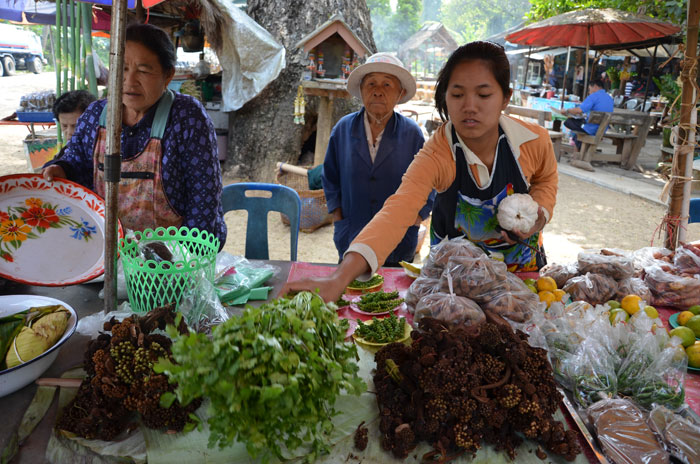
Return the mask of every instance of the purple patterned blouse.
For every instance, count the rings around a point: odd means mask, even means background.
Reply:
[[[222,181],[218,158],[216,135],[213,125],[201,103],[190,96],[176,93],[162,141],[163,150],[162,169],[164,191],[172,206],[183,218],[183,225],[209,231],[219,238],[222,248],[227,234],[221,201]],[[75,132],[60,159],[46,164],[59,164],[65,171],[68,178],[93,190],[93,151],[99,127],[99,119],[107,100],[101,100],[92,103],[79,119]],[[148,142],[157,102],[135,126],[123,126],[121,137],[122,159],[129,159],[142,151]]]

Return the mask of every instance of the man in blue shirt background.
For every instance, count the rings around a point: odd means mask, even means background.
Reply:
[[[614,108],[613,98],[606,93],[603,82],[599,79],[595,79],[588,85],[589,94],[579,107],[568,109],[564,111],[564,115],[569,115],[578,116],[584,114],[588,114],[592,111],[608,112],[612,113]],[[598,130],[599,124],[593,124],[585,122],[583,118],[571,117],[564,122],[565,127],[574,132],[584,132],[593,135]],[[580,150],[582,144],[576,138],[575,134],[573,135],[577,150]]]

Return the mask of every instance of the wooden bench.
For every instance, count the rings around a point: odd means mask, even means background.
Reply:
[[[600,124],[598,131],[593,135],[581,132],[576,132],[577,139],[583,144],[580,153],[576,158],[577,162],[572,164],[587,170],[593,170],[590,163],[594,161],[615,162],[619,163],[623,169],[631,169],[635,168],[638,157],[645,143],[653,119],[648,113],[616,108],[613,113],[590,112],[588,123]],[[598,145],[603,138],[610,139],[617,149],[615,154],[597,152]],[[608,114],[607,123],[603,125],[604,115]],[[605,131],[609,123],[610,127]]]
[[[552,113],[549,111],[540,110],[514,105],[508,105],[504,113],[510,115],[538,120],[537,121],[540,126],[545,127],[545,121],[552,121]],[[561,156],[563,133],[555,131],[549,130],[549,133],[554,149],[555,156],[558,162]]]

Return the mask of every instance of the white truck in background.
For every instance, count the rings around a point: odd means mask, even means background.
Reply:
[[[0,24],[0,76],[13,75],[16,69],[26,69],[36,74],[41,73],[45,62],[40,38],[33,32],[20,27],[9,24]]]

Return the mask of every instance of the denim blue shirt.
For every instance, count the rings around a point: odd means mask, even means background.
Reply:
[[[580,109],[585,113],[588,114],[592,111],[608,112],[612,113],[614,109],[614,105],[613,98],[608,95],[604,89],[600,89],[589,96],[581,103]],[[587,133],[593,135],[598,130],[599,124],[587,123],[583,125],[583,130]]]
[[[174,210],[183,217],[183,225],[209,231],[219,238],[221,246],[226,242],[226,231],[221,200],[222,184],[215,129],[202,104],[190,96],[176,93],[162,140],[163,153],[162,164],[163,188],[167,198]],[[63,167],[68,178],[93,190],[93,153],[99,127],[100,115],[107,101],[101,100],[92,103],[80,117],[75,132],[60,159],[46,164],[57,164]],[[132,126],[122,125],[121,143],[122,159],[128,159],[142,152],[150,138],[151,127],[155,115],[156,103],[138,123]]]
[[[341,258],[352,241],[381,209],[387,199],[396,192],[401,182],[403,175],[424,143],[424,138],[418,125],[413,121],[395,112],[385,127],[374,163],[370,156],[364,122],[364,109],[345,116],[333,127],[325,157],[322,181],[329,213],[342,207],[343,219],[334,223],[334,242]],[[403,259],[411,259],[416,248],[418,227],[412,226],[408,230],[403,239],[385,262],[395,263]],[[427,203],[420,211],[421,218],[426,219],[430,213],[435,195],[433,191]]]

